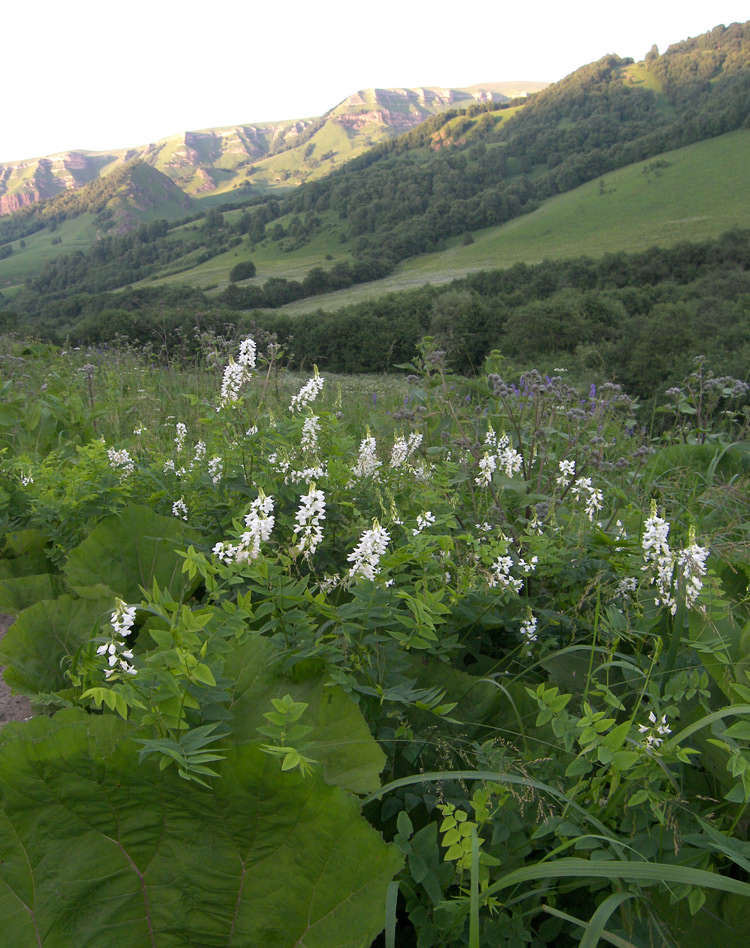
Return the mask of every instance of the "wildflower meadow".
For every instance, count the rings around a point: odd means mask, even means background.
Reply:
[[[261,335],[213,341],[193,365],[167,371],[132,350],[68,350],[6,338],[0,350],[0,612],[17,617],[0,645],[7,685],[32,700],[36,715],[0,730],[0,904],[5,942],[19,948],[219,948],[391,948],[661,946],[740,948],[750,925],[750,690],[748,385],[713,373],[704,360],[648,414],[615,384],[569,381],[565,372],[514,371],[496,351],[476,377],[458,376],[429,336],[399,376],[351,378],[287,371],[282,347]]]

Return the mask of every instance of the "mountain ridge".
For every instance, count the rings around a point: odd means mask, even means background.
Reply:
[[[453,107],[464,108],[471,104],[501,103],[517,97],[523,98],[549,84],[523,80],[482,83],[463,88],[444,87],[378,88],[357,90],[321,116],[264,122],[252,122],[177,132],[151,143],[99,151],[76,149],[0,163],[0,217],[17,211],[26,206],[81,187],[136,159],[158,169],[189,195],[197,197],[239,189],[262,190],[295,185],[319,176],[378,142],[410,129],[432,116]],[[280,161],[278,157],[306,146],[303,153]]]

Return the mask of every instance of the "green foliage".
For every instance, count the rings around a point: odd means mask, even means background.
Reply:
[[[232,268],[229,274],[229,279],[230,283],[233,283],[249,279],[255,276],[256,272],[256,268],[252,261],[247,260],[237,264]]]
[[[482,379],[455,376],[434,337],[423,338],[410,364],[408,387],[395,394],[333,386],[317,368],[306,382],[279,370],[280,348],[204,334],[205,360],[225,373],[170,374],[173,388],[133,403],[161,378],[118,362],[119,385],[105,398],[96,366],[79,375],[72,355],[67,384],[89,391],[101,413],[97,439],[42,457],[3,455],[8,530],[0,565],[0,581],[13,596],[44,575],[59,588],[21,614],[2,651],[10,680],[57,714],[15,727],[0,747],[0,785],[7,830],[5,874],[31,873],[38,900],[10,918],[26,927],[46,920],[46,893],[64,884],[105,908],[90,924],[95,936],[123,938],[120,916],[130,918],[138,948],[151,919],[154,944],[226,944],[235,910],[242,937],[259,944],[368,945],[383,926],[425,948],[489,944],[595,944],[597,939],[663,943],[688,927],[674,919],[726,911],[750,890],[743,814],[750,796],[746,463],[743,450],[730,442],[744,420],[741,384],[701,364],[650,434],[636,424],[634,401],[613,384],[578,386],[533,370],[516,376],[498,351],[490,355]],[[280,936],[276,919],[309,917],[311,877],[326,896],[318,938],[296,924]],[[85,466],[86,504],[60,489],[71,473],[56,453]],[[238,840],[239,824],[265,855],[256,875]],[[39,854],[48,835],[50,852],[66,849],[52,881]],[[606,321],[612,310],[589,297],[581,312]],[[174,405],[180,415],[141,417],[153,402]],[[218,874],[192,877],[214,846]],[[64,945],[72,922],[59,911],[55,937]],[[170,839],[171,877],[165,882],[163,839]],[[449,299],[470,312],[474,298],[467,292]],[[434,308],[434,326],[447,334],[444,310]],[[95,870],[81,877],[84,845]],[[179,802],[182,831],[171,830]],[[51,500],[67,497],[64,517]],[[72,824],[58,818],[62,798]],[[189,907],[219,905],[214,915]]]
[[[0,749],[0,849],[3,853],[0,900],[6,938],[19,948],[47,942],[72,948],[93,940],[102,947],[219,946],[233,940],[270,948],[299,945],[366,948],[381,928],[386,885],[400,865],[400,857],[360,817],[355,799],[315,777],[285,773],[256,746],[233,748],[217,766],[221,776],[210,788],[179,780],[173,770],[160,771],[150,759],[139,765],[133,727],[108,715],[91,717],[79,711],[60,712],[56,717],[6,727]]]
[[[144,506],[132,504],[119,513],[102,521],[93,529],[82,543],[70,552],[65,567],[66,580],[77,594],[89,598],[98,598],[103,595],[118,596],[127,601],[139,600],[142,589],[149,590],[155,583],[179,599],[191,588],[181,570],[181,560],[174,549],[191,539],[191,532],[178,520],[161,516]]]

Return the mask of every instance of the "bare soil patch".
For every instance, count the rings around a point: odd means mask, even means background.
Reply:
[[[20,721],[27,720],[33,714],[30,702],[25,696],[17,695],[12,695],[4,680],[0,676],[0,727],[10,721]],[[14,620],[11,616],[0,615],[0,641],[5,634]],[[3,669],[0,665],[0,673]]]

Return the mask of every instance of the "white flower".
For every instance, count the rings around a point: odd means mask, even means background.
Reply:
[[[591,478],[584,477],[578,479],[571,488],[571,492],[575,498],[579,500],[583,497],[586,512],[590,521],[593,522],[595,513],[603,507],[603,495],[601,490],[593,487]],[[558,483],[561,481],[558,476]]]
[[[538,637],[536,632],[537,628],[537,618],[529,611],[527,617],[521,625],[520,632],[525,641],[529,655],[531,651],[530,647],[532,643],[537,641]]]
[[[479,462],[480,474],[476,477],[475,482],[481,486],[489,486],[492,479],[492,475],[496,469],[496,461],[493,455],[485,453],[483,457]]]
[[[519,593],[523,586],[523,581],[512,576],[511,571],[513,564],[512,557],[505,555],[500,555],[491,568],[491,576],[489,582],[491,588],[499,587],[503,589],[509,588]]]
[[[172,504],[172,514],[177,517],[187,521],[188,517],[188,510],[183,497],[181,497]]]
[[[128,606],[123,600],[116,599],[116,606],[110,618],[113,633],[108,641],[96,649],[96,655],[107,655],[107,667],[104,671],[105,678],[109,678],[118,671],[131,675],[136,675],[136,670],[129,660],[133,659],[133,652],[127,648],[124,639],[117,637],[129,635],[135,620],[136,606]]]
[[[256,345],[253,339],[248,336],[241,342],[239,351],[238,364],[244,367],[248,372],[256,368]]]
[[[217,557],[220,561],[226,565],[228,565],[235,560],[238,548],[239,547],[221,541],[216,543],[212,550],[213,555]]]
[[[242,387],[248,376],[245,366],[230,359],[224,370],[220,399],[220,407],[224,407],[228,404],[235,403],[239,399]]]
[[[317,437],[320,431],[319,418],[313,415],[307,418],[303,425],[301,443],[301,447],[306,451],[312,451],[316,449],[317,445]]]
[[[677,609],[677,601],[672,592],[675,557],[668,544],[668,537],[671,524],[656,515],[656,504],[652,503],[651,517],[646,521],[642,542],[642,547],[644,554],[644,565],[641,570],[651,573],[650,582],[656,585],[658,594],[655,598],[655,605],[666,605],[674,615]]]
[[[637,591],[637,577],[625,577],[618,582],[615,588],[615,594],[626,601],[630,601],[632,594]]]
[[[216,456],[208,461],[208,472],[212,479],[212,482],[216,485],[221,481],[223,474],[223,461],[221,457]]]
[[[557,484],[565,489],[570,483],[571,479],[575,477],[576,470],[574,461],[570,460],[561,460],[558,465],[559,473],[556,479]]]
[[[359,478],[372,477],[376,477],[378,470],[381,466],[381,462],[378,460],[376,450],[376,440],[368,432],[367,436],[363,439],[360,445],[358,460],[353,469],[354,475]]]
[[[297,395],[293,396],[289,407],[290,411],[300,410],[307,405],[311,404],[315,400],[322,390],[325,379],[319,375],[317,366],[314,366],[314,375],[302,388]]]
[[[193,458],[190,464],[190,470],[192,470],[195,464],[199,463],[205,456],[207,447],[204,441],[200,440],[195,444],[194,449]]]
[[[338,573],[332,574],[325,573],[323,578],[319,583],[319,588],[323,593],[327,593],[340,584],[341,578]]]
[[[424,515],[417,515],[417,528],[412,530],[412,534],[415,536],[421,533],[424,528],[432,525],[436,522],[436,518],[432,515],[431,511],[427,511]]]
[[[179,421],[175,426],[176,430],[176,436],[174,440],[178,454],[183,450],[186,436],[187,436],[187,428],[185,424]]]
[[[419,447],[424,439],[421,433],[411,433],[408,439],[401,437],[394,442],[391,453],[390,467],[396,469],[405,465],[411,456]]]
[[[245,518],[245,525],[248,529],[241,535],[241,542],[236,555],[237,562],[254,560],[259,555],[261,542],[266,542],[270,537],[275,521],[273,513],[274,507],[273,497],[268,497],[261,491],[257,499],[252,502],[250,511]]]
[[[146,432],[147,429],[142,425],[140,424],[134,429],[133,430],[133,434],[137,436],[141,435]]]
[[[251,437],[258,433],[258,428],[254,425],[247,429],[245,433],[247,437]]]
[[[23,486],[28,486],[34,483],[34,479],[30,471],[20,474],[20,479]]]
[[[385,553],[390,537],[387,531],[375,519],[372,529],[363,532],[359,542],[352,553],[346,559],[353,564],[348,572],[351,578],[362,576],[373,581],[380,569],[379,564],[381,556]]]
[[[671,729],[668,725],[666,715],[658,719],[652,710],[649,714],[649,725],[642,724],[638,725],[639,732],[644,735],[644,742],[647,748],[655,748],[660,746],[663,742],[663,735],[667,735],[671,733]]]
[[[508,436],[503,433],[499,437],[491,426],[485,437],[484,443],[486,450],[483,457],[479,460],[480,474],[474,481],[481,486],[490,486],[492,475],[498,467],[504,471],[507,477],[512,478],[522,467],[524,458],[510,444]]]
[[[296,515],[294,534],[299,534],[299,538],[295,548],[309,558],[315,551],[323,538],[322,524],[325,519],[325,499],[323,491],[316,489],[314,483],[310,485],[308,494],[302,496],[300,506]]]
[[[679,585],[684,594],[687,607],[692,609],[703,587],[703,578],[707,572],[705,564],[709,553],[708,549],[699,545],[694,542],[694,536],[691,531],[690,541],[692,541],[688,547],[680,551],[677,556],[678,580]]]
[[[121,479],[124,479],[134,471],[135,465],[134,461],[126,449],[118,451],[111,447],[107,452],[111,468],[120,472]]]

